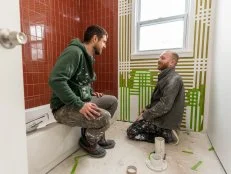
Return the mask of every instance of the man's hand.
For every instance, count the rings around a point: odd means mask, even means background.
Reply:
[[[143,114],[145,110],[146,109],[142,110],[140,114],[136,120],[137,121],[139,121],[143,119]]]
[[[141,113],[136,120],[137,121],[143,120],[143,115],[142,117],[143,113]]]
[[[95,92],[93,92],[93,96],[97,96],[98,98],[103,96],[103,93]]]
[[[83,117],[85,117],[89,120],[94,119],[100,116],[100,111],[97,105],[93,103],[89,102],[87,102],[87,104],[86,102],[82,108],[81,108],[79,112],[85,116]]]

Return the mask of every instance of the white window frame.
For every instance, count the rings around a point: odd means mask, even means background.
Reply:
[[[195,1],[193,0],[185,0],[186,2],[186,13],[182,15],[178,15],[173,17],[169,17],[152,20],[139,22],[138,20],[139,18],[140,13],[139,9],[140,3],[141,0],[133,0],[132,3],[132,24],[131,35],[132,33],[131,42],[131,58],[133,59],[144,58],[148,58],[159,57],[159,55],[164,51],[162,50],[138,51],[138,47],[139,41],[138,42],[139,34],[139,28],[143,25],[153,22],[158,23],[164,23],[167,21],[176,21],[180,18],[184,18],[185,22],[184,31],[184,42],[183,49],[171,49],[178,53],[180,57],[193,57],[193,53],[194,33],[194,13]]]

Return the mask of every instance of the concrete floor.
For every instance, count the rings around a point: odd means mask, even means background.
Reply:
[[[214,151],[210,151],[208,150],[211,146],[206,134],[191,132],[192,133],[180,132],[180,143],[177,145],[166,145],[166,158],[168,165],[167,169],[162,172],[155,172],[151,170],[146,166],[145,162],[150,152],[154,151],[154,144],[143,142],[134,141],[127,139],[126,134],[126,130],[131,123],[116,121],[107,132],[107,137],[115,140],[116,144],[115,148],[107,150],[107,155],[103,158],[97,159],[87,156],[80,158],[75,174],[126,174],[126,170],[128,165],[133,165],[137,167],[137,174],[153,174],[153,173],[170,174],[225,174],[225,173],[219,161],[216,156]],[[81,149],[75,153],[60,164],[47,174],[70,174],[71,171],[74,164],[74,157],[86,153]],[[198,166],[197,171],[192,170],[191,167],[198,163],[198,161],[202,161],[202,164]],[[181,151],[188,151],[193,152],[193,154],[185,153]]]

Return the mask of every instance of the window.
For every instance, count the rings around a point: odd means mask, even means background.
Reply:
[[[193,23],[193,0],[134,0],[133,7],[133,27],[132,36],[132,57],[141,57],[145,56],[149,57],[158,56],[164,50],[174,50],[179,53],[180,56],[190,57],[193,53],[193,33],[194,28]]]
[[[30,36],[31,50],[31,54],[32,60],[36,61],[39,60],[43,60],[44,58],[44,50],[43,46],[44,32],[44,24],[38,24],[34,25],[30,25],[30,32],[31,38]]]

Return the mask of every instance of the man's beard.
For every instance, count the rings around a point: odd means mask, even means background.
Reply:
[[[101,54],[100,50],[96,47],[94,47],[93,46],[95,55],[100,55]]]
[[[162,71],[163,70],[169,67],[168,64],[159,63],[161,64],[159,64],[158,62],[158,70]]]

